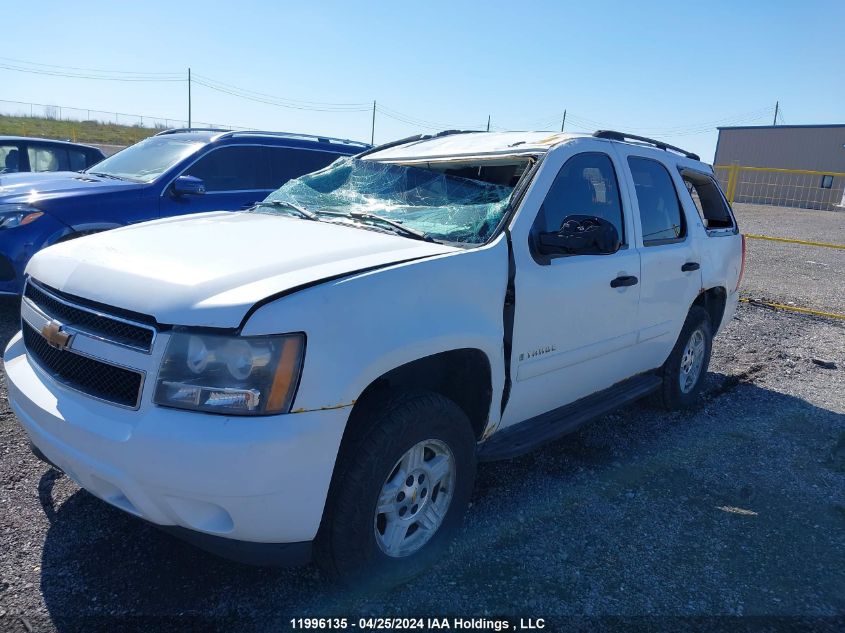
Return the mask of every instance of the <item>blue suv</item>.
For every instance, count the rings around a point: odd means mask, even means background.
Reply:
[[[27,173],[4,175],[0,183],[0,294],[21,294],[25,266],[34,253],[49,245],[86,234],[164,217],[215,210],[239,210],[251,207],[290,179],[321,169],[339,157],[357,154],[371,146],[367,144],[325,137],[283,133],[192,129],[165,131],[125,149],[82,172]]]

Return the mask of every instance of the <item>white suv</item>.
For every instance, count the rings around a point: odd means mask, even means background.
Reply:
[[[449,133],[385,145],[288,183],[248,213],[215,212],[150,222],[59,244],[37,254],[30,263],[21,311],[22,329],[4,355],[10,400],[37,453],[97,497],[218,553],[261,564],[302,562],[314,555],[325,568],[347,579],[365,573],[395,581],[415,573],[440,552],[463,517],[472,491],[477,460],[510,458],[571,431],[583,422],[650,394],[668,408],[689,406],[700,391],[715,334],[734,314],[744,258],[742,236],[709,167],[687,152],[647,139],[607,131],[588,136],[548,133]]]

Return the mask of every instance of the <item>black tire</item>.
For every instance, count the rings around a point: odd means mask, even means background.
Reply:
[[[678,410],[688,408],[695,404],[700,394],[709,364],[712,346],[712,327],[708,313],[701,307],[696,305],[691,307],[683,326],[679,337],[668,358],[660,370],[662,384],[660,388],[654,395],[652,401],[668,410]],[[700,332],[704,341],[704,355],[703,362],[694,384],[688,391],[683,391],[680,384],[681,367],[687,345],[691,338],[696,332]]]
[[[388,392],[368,403],[361,403],[361,410],[353,412],[351,437],[345,437],[336,466],[315,548],[315,561],[332,578],[360,587],[388,587],[407,581],[437,561],[463,520],[473,488],[476,468],[475,439],[468,417],[454,402],[438,394],[427,392]],[[385,516],[375,514],[379,495],[400,459],[413,447],[429,439],[446,445],[454,458],[454,476],[450,487],[452,496],[439,527],[419,551],[400,557],[388,556],[376,540],[377,522]],[[428,500],[437,498],[431,493]]]

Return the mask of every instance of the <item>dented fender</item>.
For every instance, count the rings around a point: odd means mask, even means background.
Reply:
[[[490,363],[493,395],[489,423],[498,423],[504,378],[502,309],[507,282],[508,253],[505,238],[501,236],[490,244],[332,279],[275,300],[257,309],[243,326],[243,335],[254,335],[300,331],[307,333],[307,344],[300,383],[293,405],[293,413],[335,408],[351,408],[367,386],[384,374],[407,363],[438,353],[463,348],[476,348],[486,355]]]

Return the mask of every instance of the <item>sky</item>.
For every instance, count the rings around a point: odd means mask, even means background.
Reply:
[[[187,68],[192,68],[192,118],[195,122],[326,135],[370,141],[373,100],[377,102],[374,137],[377,143],[440,129],[486,129],[489,115],[492,130],[559,129],[566,109],[566,131],[577,132],[611,129],[655,137],[713,159],[719,124],[767,125],[773,122],[775,101],[781,102],[779,124],[845,123],[845,2],[761,0],[734,2],[565,1],[475,2],[428,0],[424,3],[242,0],[236,3],[146,0],[142,3],[42,1],[4,3],[4,44],[0,56],[0,99],[71,107],[155,117],[187,119]],[[0,101],[0,112],[22,112],[27,108]]]

